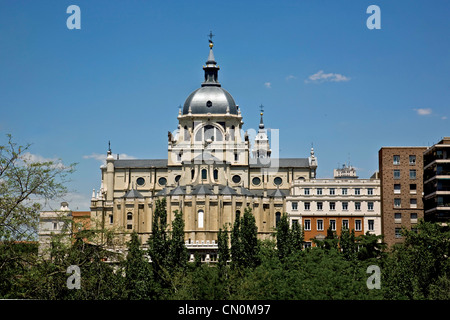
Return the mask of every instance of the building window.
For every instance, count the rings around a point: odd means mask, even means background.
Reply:
[[[417,199],[413,198],[411,198],[410,201],[410,208],[417,208]]]
[[[361,220],[357,219],[356,221],[355,219],[355,231],[361,231],[362,229],[362,225]]]
[[[304,193],[305,195],[309,195],[310,193],[310,189],[308,188],[304,188]]]
[[[323,210],[323,203],[321,202],[317,202],[317,210]]]
[[[411,165],[415,165],[416,163],[416,156],[414,155],[410,155],[409,158],[409,164]]]
[[[399,184],[394,184],[394,194],[400,194],[401,192],[401,185]]]
[[[416,194],[417,192],[417,185],[415,184],[410,184],[410,194]]]
[[[393,158],[393,164],[395,165],[399,165],[400,163],[400,156],[398,155],[394,155]]]
[[[330,227],[332,231],[336,231],[336,220],[332,219],[330,221]]]
[[[368,195],[373,195],[373,188],[368,188],[367,191],[368,191]]]
[[[322,219],[318,219],[317,222],[317,229],[318,231],[322,231],[323,229],[323,221]]]
[[[416,179],[416,171],[415,169],[411,169],[410,171],[409,169],[409,173],[410,179]]]
[[[395,198],[394,201],[394,207],[398,208],[401,207],[401,199],[397,198]]]
[[[143,186],[145,183],[145,179],[141,177],[139,177],[136,181],[137,185],[139,186]]]
[[[262,180],[258,177],[254,177],[252,180],[253,185],[260,185],[261,181]]]
[[[57,230],[57,225],[58,225],[55,221],[53,224],[53,230]]]
[[[368,230],[370,231],[374,231],[374,220],[370,219],[369,221],[368,219]]]
[[[331,202],[329,203],[330,209],[331,210],[335,210],[335,202]]]
[[[305,219],[304,222],[304,229],[310,231],[311,229],[311,223],[310,219]]]
[[[411,223],[417,223],[417,213],[411,213],[410,216]]]
[[[132,220],[132,214],[133,213],[129,212],[127,214],[127,220]]]
[[[277,227],[279,222],[281,219],[281,213],[280,212],[276,212],[275,217],[276,215],[276,227]]]
[[[316,191],[317,191],[317,195],[322,195],[322,188],[317,188]]]
[[[298,219],[293,219],[292,222],[292,226],[297,225],[298,225]]]
[[[347,188],[342,188],[342,195],[347,195]]]
[[[360,188],[355,188],[355,195],[360,195]]]
[[[202,168],[201,173],[202,180],[206,180],[207,178],[207,170],[205,169],[203,169]]]
[[[345,220],[342,220],[342,227],[343,229],[347,229],[348,231],[349,227],[349,221],[347,219],[343,219]]]
[[[113,215],[111,215],[113,214],[109,215],[109,220],[110,224],[113,224],[114,218],[113,220]]]
[[[310,202],[304,202],[304,209],[306,210],[310,210]]]
[[[198,228],[203,228],[204,224],[204,214],[203,210],[199,210],[198,213]]]
[[[394,179],[400,179],[400,170],[396,169],[393,171]]]
[[[292,202],[292,210],[298,210],[298,203],[296,202]]]
[[[394,222],[397,223],[401,223],[401,213],[394,213]]]
[[[342,210],[348,210],[348,202],[342,202]]]
[[[239,175],[235,175],[232,177],[232,181],[235,183],[239,183],[241,181],[241,177]]]
[[[312,247],[312,243],[310,242],[304,242],[304,248],[306,249],[307,248],[311,248]]]
[[[235,162],[239,161],[239,154],[235,152],[234,155],[234,160]]]
[[[191,172],[191,180],[193,180],[195,175],[195,169],[192,169]]]
[[[281,177],[276,177],[274,180],[274,184],[277,185],[281,185],[283,180],[282,179]]]
[[[164,177],[162,177],[158,179],[158,183],[162,186],[166,185],[167,181],[168,180]]]
[[[181,178],[181,175],[177,175],[175,178],[175,182],[178,183]]]
[[[368,202],[368,210],[374,210],[374,203],[372,202]]]
[[[361,202],[355,202],[355,210],[359,211],[360,209],[361,211]]]
[[[395,228],[395,238],[402,238],[401,232],[401,228]]]
[[[132,229],[132,224],[127,224],[127,229],[130,230]]]
[[[329,189],[330,195],[335,195],[335,188],[331,188]]]
[[[213,174],[213,176],[214,180],[218,180],[218,169],[214,169]]]

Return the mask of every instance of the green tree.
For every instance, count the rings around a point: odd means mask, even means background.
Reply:
[[[340,237],[339,238],[339,246],[342,253],[344,257],[348,260],[355,260],[357,257],[357,246],[355,236],[355,232],[353,228],[350,232],[347,228],[342,228]]]
[[[228,231],[226,226],[224,226],[224,230],[220,229],[219,228],[218,237],[218,265],[219,269],[223,271],[225,268],[230,257],[229,246],[229,242]]]
[[[124,263],[125,283],[128,299],[133,300],[154,298],[155,291],[151,266],[148,260],[145,256],[145,254],[141,247],[141,243],[136,232],[131,233],[131,239],[127,244],[128,251],[126,259]]]
[[[169,248],[168,253],[168,263],[167,263],[169,270],[173,270],[177,269],[184,270],[188,261],[189,257],[187,249],[185,245],[184,234],[184,222],[182,212],[178,212],[178,210],[175,210],[175,218],[172,224],[172,230],[170,234]]]

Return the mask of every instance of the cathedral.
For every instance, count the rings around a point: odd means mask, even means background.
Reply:
[[[107,153],[106,165],[101,166],[101,190],[94,190],[91,201],[91,226],[100,226],[114,231],[118,236],[119,242],[127,241],[130,233],[136,231],[144,245],[151,234],[153,213],[156,200],[166,198],[169,227],[175,216],[174,210],[182,211],[185,225],[185,244],[191,254],[198,253],[205,259],[215,260],[216,255],[218,230],[225,227],[232,228],[236,214],[243,214],[245,208],[249,207],[254,215],[260,239],[267,239],[274,234],[277,221],[286,210],[286,198],[290,193],[293,181],[316,179],[317,160],[313,148],[307,158],[279,158],[277,152],[272,152],[268,134],[261,111],[259,127],[251,139],[248,131],[244,132],[241,110],[230,93],[223,88],[218,78],[219,68],[213,53],[214,44],[210,40],[208,57],[204,67],[204,80],[199,88],[189,94],[178,114],[178,130],[173,134],[168,132],[167,159],[120,159],[113,156],[110,147]]]

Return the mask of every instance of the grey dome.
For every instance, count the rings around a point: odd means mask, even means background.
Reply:
[[[189,114],[189,106],[192,114],[205,114],[209,113],[214,114],[226,114],[228,107],[229,109],[229,113],[237,115],[238,113],[237,107],[235,102],[231,94],[221,87],[217,86],[202,86],[202,87],[194,91],[189,95],[184,104],[183,111],[183,115]]]

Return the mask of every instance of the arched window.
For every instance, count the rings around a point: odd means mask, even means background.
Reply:
[[[193,180],[195,175],[195,169],[192,169],[191,172],[191,180]]]
[[[205,141],[209,139],[213,141],[221,141],[223,140],[223,136],[221,130],[212,125],[206,125],[196,131],[195,137],[195,141]]]
[[[218,170],[216,169],[214,169],[213,174],[214,180],[218,180]]]
[[[280,212],[276,212],[275,217],[276,215],[276,227],[277,227],[279,222],[281,219],[281,213]]]
[[[129,212],[127,214],[127,220],[132,220],[132,214],[133,213]]]
[[[199,210],[198,213],[198,228],[203,228],[204,224],[204,214],[203,210]]]
[[[202,180],[206,180],[207,178],[207,170],[206,169],[202,169],[201,173],[202,179]]]
[[[190,136],[187,126],[184,126],[184,141],[188,141],[190,140]]]

